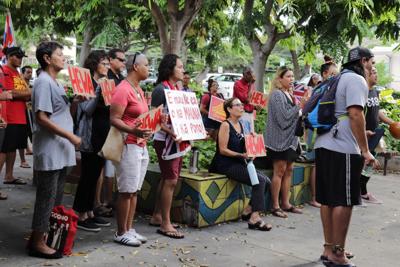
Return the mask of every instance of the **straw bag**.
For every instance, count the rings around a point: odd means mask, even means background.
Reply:
[[[100,152],[99,153],[100,156],[115,163],[119,163],[121,159],[126,137],[127,134],[123,133],[116,128],[112,126],[111,127],[104,144]]]

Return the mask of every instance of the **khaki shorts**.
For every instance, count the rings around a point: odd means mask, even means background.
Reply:
[[[124,146],[124,149],[120,163],[115,165],[116,169],[117,181],[118,192],[123,193],[134,193],[141,189],[147,171],[147,167],[149,162],[149,157],[148,152],[146,147],[141,147],[135,144],[128,144]]]

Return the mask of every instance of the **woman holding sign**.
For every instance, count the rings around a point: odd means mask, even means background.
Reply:
[[[147,58],[142,54],[136,54],[128,56],[126,67],[128,73],[126,78],[117,86],[112,98],[110,114],[111,124],[120,131],[128,134],[125,140],[125,144],[122,154],[120,162],[115,164],[116,168],[117,177],[118,197],[116,205],[117,213],[117,223],[118,229],[114,236],[114,241],[123,245],[132,246],[138,246],[147,241],[147,238],[137,233],[132,225],[136,208],[137,198],[137,191],[141,189],[146,173],[149,161],[149,157],[146,145],[147,141],[151,136],[151,130],[141,130],[137,117],[149,111],[144,93],[140,87],[139,82],[148,78],[149,74],[149,66]]]
[[[291,91],[293,87],[294,77],[292,70],[286,67],[280,67],[277,71],[272,84],[273,88],[270,93],[267,116],[267,122],[264,134],[264,138],[267,149],[267,155],[273,160],[273,177],[271,186],[272,206],[272,215],[286,219],[287,215],[285,212],[298,213],[303,213],[300,209],[296,208],[289,203],[289,193],[294,162],[297,158],[299,154],[299,140],[295,133],[296,123],[301,114],[300,107],[295,104],[295,99]],[[279,203],[279,193],[281,193],[281,201],[282,209]],[[305,99],[304,96],[300,102],[304,105]]]
[[[109,222],[94,214],[94,204],[97,181],[104,166],[105,160],[98,155],[105,141],[110,128],[109,117],[109,107],[105,105],[100,86],[98,84],[100,79],[106,77],[110,65],[107,55],[103,50],[90,52],[84,63],[84,68],[89,69],[92,77],[92,83],[95,90],[95,97],[92,98],[79,104],[76,116],[78,127],[77,133],[82,139],[82,143],[80,148],[81,156],[81,174],[74,201],[73,209],[79,213],[78,228],[86,231],[97,232],[101,230],[99,226],[111,226]]]
[[[158,187],[157,197],[153,215],[149,225],[160,227],[157,232],[168,237],[177,239],[184,238],[184,235],[176,230],[176,226],[171,224],[170,216],[173,194],[175,188],[179,177],[182,165],[182,157],[186,151],[188,146],[187,142],[181,142],[174,132],[171,123],[162,124],[162,130],[155,133],[154,140],[154,147],[156,151],[161,171],[161,180]],[[158,68],[159,74],[157,82],[158,84],[153,91],[152,95],[151,106],[156,107],[162,104],[164,105],[164,112],[168,112],[165,94],[165,90],[179,90],[176,83],[184,78],[184,70],[182,62],[177,55],[169,54],[163,57]]]
[[[250,176],[246,164],[246,160],[249,159],[246,152],[243,126],[239,120],[244,111],[244,106],[238,98],[232,98],[224,101],[224,108],[227,119],[221,125],[218,135],[216,154],[213,160],[212,166],[213,166],[211,171],[224,174],[230,179],[252,186],[252,190],[250,204],[245,210],[242,216],[243,220],[248,220],[248,227],[255,230],[268,231],[272,229],[271,225],[264,222],[260,216],[260,212],[265,211],[265,187],[267,182],[270,182],[268,177],[259,172],[256,173],[258,178],[258,184],[252,185]]]
[[[224,98],[222,94],[218,93],[218,89],[219,87],[218,82],[212,79],[208,79],[208,93],[205,93],[201,98],[200,111],[202,115],[203,119],[204,126],[210,136],[215,140],[216,140],[218,134],[218,130],[220,126],[221,122],[216,120],[211,119],[209,118],[209,114],[211,99],[213,96],[223,100]]]

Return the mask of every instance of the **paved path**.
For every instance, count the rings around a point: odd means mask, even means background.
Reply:
[[[116,226],[113,219],[111,227],[105,228],[99,233],[78,232],[73,256],[54,261],[49,261],[28,257],[24,249],[25,242],[24,238],[29,234],[35,195],[35,190],[32,185],[20,186],[4,186],[1,179],[1,190],[9,193],[9,200],[0,201],[0,266],[108,266],[166,266],[170,267],[181,266],[227,266],[234,267],[265,266],[278,267],[282,266],[303,267],[323,266],[318,260],[322,247],[322,231],[318,210],[309,206],[305,207],[303,215],[291,215],[287,220],[268,216],[264,218],[274,226],[273,230],[266,233],[248,230],[244,222],[234,222],[201,229],[183,228],[187,238],[180,240],[170,240],[155,233],[156,229],[148,226],[145,218],[139,216],[136,226],[137,230],[149,238],[148,243],[138,248],[123,247],[112,242],[112,236]],[[354,211],[349,235],[347,248],[356,255],[354,262],[358,267],[393,266],[400,266],[400,175],[374,175],[370,182],[369,188],[384,201],[384,205],[370,205],[366,207],[357,207]],[[16,176],[26,178],[31,182],[31,169],[23,169],[16,167]],[[72,204],[72,196],[65,196],[65,203]]]

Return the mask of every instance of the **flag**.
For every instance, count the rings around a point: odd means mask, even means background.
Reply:
[[[16,41],[13,26],[10,12],[8,10],[6,17],[5,28],[3,36],[3,48],[7,47],[11,47],[16,46]]]

